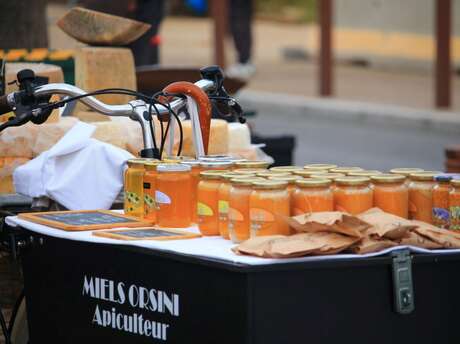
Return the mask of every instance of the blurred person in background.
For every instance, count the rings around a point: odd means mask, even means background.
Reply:
[[[135,60],[136,66],[159,64],[159,48],[161,41],[158,33],[162,19],[163,20],[165,8],[165,0],[113,0],[109,1],[101,0],[83,0],[79,3],[85,7],[94,10],[120,16],[126,17],[151,24],[151,28],[142,36],[137,40],[130,44]]]

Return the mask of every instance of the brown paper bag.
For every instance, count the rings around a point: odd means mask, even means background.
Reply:
[[[360,238],[347,236],[335,233],[321,232],[314,233],[308,233],[314,237],[316,241],[324,243],[324,246],[311,252],[312,255],[328,255],[337,254],[347,249],[353,245],[361,240]]]
[[[270,249],[272,242],[287,237],[279,235],[273,236],[266,236],[251,238],[232,248],[232,251],[237,254],[244,255],[249,255],[263,257],[271,257],[267,253]]]
[[[392,214],[386,213],[377,208],[373,208],[358,215],[359,219],[372,225],[373,226],[366,230],[366,234],[375,238],[376,239],[383,238],[393,240],[397,240],[406,236],[408,232],[417,227],[410,221]]]
[[[412,223],[418,226],[414,230],[416,233],[433,241],[438,244],[442,245],[443,248],[450,249],[460,248],[460,233],[444,229],[439,228],[430,224],[424,222],[413,220]]]
[[[297,216],[288,219],[289,226],[298,232],[329,232],[343,234],[352,237],[361,238],[363,231],[370,227],[369,223],[364,222],[356,217],[340,212],[317,212]]]
[[[415,232],[409,232],[406,237],[404,237],[398,241],[402,245],[408,245],[429,249],[439,249],[444,247],[440,244],[433,241],[427,237],[422,236]]]
[[[294,235],[272,242],[270,246],[267,250],[267,254],[271,257],[280,258],[287,258],[300,257],[308,255],[326,246],[325,240],[318,240],[319,238],[312,233],[303,233]]]
[[[392,247],[397,246],[395,242],[385,239],[377,239],[369,237],[365,237],[357,244],[352,246],[351,249],[352,252],[358,254],[364,254],[376,252]]]

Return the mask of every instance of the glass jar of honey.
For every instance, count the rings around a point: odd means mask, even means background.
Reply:
[[[235,169],[248,168],[255,168],[266,169],[269,167],[270,163],[265,161],[238,161],[240,162],[235,162]]]
[[[295,192],[297,188],[296,181],[303,179],[303,177],[296,175],[290,175],[288,176],[272,176],[268,178],[269,180],[282,181],[286,182],[288,183],[287,188],[288,194],[289,192],[290,202],[290,208],[291,206],[290,213],[292,217],[294,214],[294,208],[292,199]]]
[[[337,168],[338,166],[334,164],[327,164],[318,163],[314,164],[308,164],[304,166],[304,169],[307,170],[315,170],[328,171],[332,169]]]
[[[163,163],[160,161],[146,161],[144,165],[145,171],[143,179],[144,208],[144,218],[148,220],[153,223],[156,223],[156,214],[157,210],[156,197],[156,179],[157,173],[156,169],[158,165]]]
[[[409,193],[409,218],[429,223],[432,223],[433,193],[433,189],[435,185],[434,176],[439,172],[420,172],[416,173],[410,174]]]
[[[349,176],[335,179],[336,186],[333,190],[334,198],[335,210],[349,213],[355,215],[363,212],[373,207],[373,191],[370,185],[370,179],[365,177],[353,177]]]
[[[226,171],[212,170],[200,172],[200,180],[197,191],[197,202],[198,226],[202,235],[209,236],[219,235],[219,220],[218,197],[218,192],[221,184],[222,176]]]
[[[290,235],[290,228],[285,219],[290,216],[290,200],[287,188],[288,183],[283,181],[268,180],[270,181],[258,181],[253,183],[253,190],[250,196],[249,203],[250,231],[250,237],[274,235]]]
[[[329,172],[334,173],[339,173],[347,175],[354,172],[363,171],[364,169],[360,167],[335,167],[337,168],[330,169]]]
[[[228,229],[228,220],[229,198],[229,194],[231,186],[230,180],[234,178],[250,178],[254,176],[243,176],[232,172],[221,175],[221,183],[218,190],[218,227],[220,235],[225,239],[230,239]]]
[[[236,178],[231,180],[231,186],[229,194],[228,228],[230,239],[235,243],[239,243],[246,240],[250,237],[249,203],[252,188],[252,183],[256,181],[260,181],[260,179],[252,178]]]
[[[449,229],[450,222],[449,201],[449,194],[451,187],[450,183],[454,176],[447,174],[441,174],[434,177],[435,183],[432,196],[433,201],[432,216],[432,221],[435,226],[446,229]]]
[[[282,172],[293,173],[296,171],[302,171],[303,169],[302,167],[296,166],[274,166],[276,167],[272,167],[268,170],[276,172]]]
[[[451,182],[451,189],[449,193],[449,200],[450,220],[450,230],[460,230],[460,179],[452,179]]]
[[[297,189],[294,193],[291,199],[292,201],[293,215],[300,215],[313,212],[334,211],[334,206],[333,193],[331,187],[332,181],[328,179],[310,178],[307,178],[296,181]]]
[[[374,206],[379,208],[384,211],[398,216],[407,219],[408,217],[409,191],[405,183],[405,176],[396,174],[378,174],[370,177],[374,186],[373,188],[374,194]]]
[[[192,212],[191,205],[191,167],[183,164],[161,164],[156,167],[157,172],[156,179],[156,194],[157,213],[156,211],[157,224],[163,227],[180,228],[185,228],[191,225]]]
[[[200,174],[202,170],[200,161],[191,159],[192,160],[184,160],[180,163],[191,167],[191,198],[192,220],[193,224],[198,222],[198,217],[196,209],[197,209],[197,196],[198,184],[200,180]]]
[[[144,165],[145,159],[131,159],[127,161],[128,167],[125,172],[124,177],[124,214],[142,218],[144,214],[144,197],[143,188]]]

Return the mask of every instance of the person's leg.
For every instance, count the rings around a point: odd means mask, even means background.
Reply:
[[[230,28],[238,55],[238,63],[245,64],[249,62],[251,57],[252,43],[252,33],[251,24],[253,12],[253,0],[229,0]]]
[[[142,36],[137,40],[131,44],[131,48],[134,54],[136,66],[155,64],[159,64],[159,44],[157,35],[164,15],[164,0],[137,0],[136,18],[135,19],[152,25],[150,29]]]

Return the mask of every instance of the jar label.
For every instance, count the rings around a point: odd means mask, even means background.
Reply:
[[[218,207],[219,213],[226,214],[228,213],[229,209],[229,203],[228,201],[220,200],[218,202]]]
[[[449,211],[447,209],[434,207],[432,210],[433,212],[433,218],[442,222],[448,222],[450,217]]]
[[[155,198],[157,203],[162,204],[171,204],[171,200],[169,196],[160,191],[157,190],[155,193]]]
[[[198,202],[197,205],[197,214],[200,216],[213,216],[214,214],[212,208],[205,204],[201,202]]]
[[[229,208],[228,211],[228,217],[229,221],[244,221],[244,218],[243,214],[239,211],[233,208]]]
[[[250,221],[251,221],[250,225],[251,231],[253,231],[255,235],[257,233],[256,232],[260,230],[264,227],[268,225],[270,225],[275,221],[275,217],[274,214],[266,210],[257,208],[251,208],[250,211]]]
[[[453,230],[460,230],[460,206],[451,206],[450,209],[450,229]]]
[[[144,197],[144,203],[147,208],[154,209],[156,208],[156,202],[154,198],[148,194],[145,194]]]

